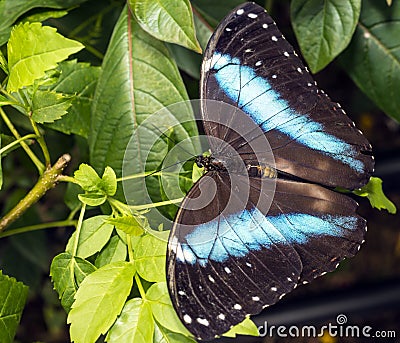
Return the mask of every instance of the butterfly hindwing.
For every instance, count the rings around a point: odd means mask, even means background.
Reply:
[[[307,282],[324,273],[333,270],[343,258],[353,256],[358,250],[365,234],[365,221],[355,213],[356,202],[344,195],[331,191],[320,186],[278,179],[273,204],[266,214],[261,207],[254,206],[256,202],[266,203],[271,194],[261,192],[261,178],[250,178],[251,196],[243,207],[239,197],[237,203],[226,212],[221,206],[232,206],[225,201],[230,197],[231,187],[228,175],[213,173],[205,178],[201,178],[184,200],[185,209],[178,216],[170,237],[167,264],[167,275],[171,298],[181,320],[196,337],[207,340],[214,338],[240,322],[249,314],[257,314],[266,306],[271,305],[302,282]],[[197,210],[190,211],[192,201],[196,201],[200,191],[210,193],[211,182],[216,182],[218,191],[201,218]],[[246,177],[236,176],[237,183],[249,184]]]
[[[373,169],[373,159],[369,143],[337,103],[333,103],[326,94],[317,87],[308,71],[299,58],[292,47],[284,38],[272,19],[263,8],[253,3],[246,3],[233,11],[223,20],[214,33],[205,52],[201,85],[201,95],[203,99],[224,101],[240,108],[260,126],[271,145],[276,161],[277,170],[314,182],[330,186],[338,186],[349,189],[359,188],[367,182]],[[212,125],[205,125],[206,134],[222,136],[229,142],[231,133],[211,130]],[[211,120],[209,116],[224,115],[227,113],[216,114],[207,112],[206,107],[203,111],[205,121]],[[237,151],[240,153],[240,142]]]
[[[256,223],[261,218],[255,218],[252,214],[256,209],[252,202],[257,202],[260,196],[271,196],[266,194],[262,195],[252,192],[253,201],[243,205],[240,198],[232,199],[228,205],[226,199],[230,198],[231,185],[227,174],[208,173],[206,177],[201,178],[190,191],[182,204],[186,209],[180,212],[170,235],[167,258],[167,279],[172,301],[182,322],[197,338],[209,340],[229,330],[231,326],[240,323],[247,315],[258,313],[266,306],[275,303],[281,296],[294,288],[299,280],[302,266],[299,256],[293,247],[286,243],[285,237],[274,227],[265,228]],[[212,195],[211,181],[216,183],[218,191],[200,218],[198,210],[189,210],[201,191]]]

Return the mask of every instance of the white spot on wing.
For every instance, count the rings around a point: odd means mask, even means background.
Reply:
[[[209,326],[209,323],[207,319],[199,318],[197,318],[196,321],[200,324],[205,326]]]
[[[207,73],[210,70],[212,62],[212,58],[207,59],[206,61],[204,61],[203,65],[202,69],[203,67],[203,73]]]
[[[277,41],[278,41],[277,37],[276,36],[272,36],[271,39],[276,42]]]
[[[248,16],[248,17],[254,19],[258,17],[258,15],[253,13],[249,13]]]
[[[208,275],[209,280],[213,283],[215,282],[214,278],[210,275]]]
[[[296,69],[298,70],[297,71],[300,73],[302,73],[302,71],[300,67]]]
[[[239,9],[236,13],[237,15],[241,15],[245,12],[244,11],[243,9]]]
[[[289,57],[289,53],[286,51],[282,54],[284,54],[284,56]]]
[[[275,74],[271,76],[273,77],[271,78],[276,79],[277,77],[277,75]]]
[[[181,244],[178,243],[176,246],[176,248],[174,249],[176,253],[176,259],[182,262],[186,261],[185,260],[184,254],[182,248]]]
[[[227,27],[227,28],[224,29],[228,32],[232,31],[232,29],[231,29]]]
[[[271,287],[271,291],[277,292],[275,291],[277,291],[277,287]]]
[[[262,61],[257,61],[255,64],[255,66],[259,66],[262,65]]]
[[[231,272],[231,270],[227,267],[224,268],[224,269],[226,273],[230,274]]]
[[[235,304],[234,307],[234,309],[239,310],[243,309],[241,308],[243,307],[239,304]]]
[[[246,264],[248,267],[252,267],[251,263],[246,262]]]
[[[225,315],[221,313],[221,314],[218,315],[218,318],[222,320],[225,320]]]
[[[257,296],[253,296],[252,299],[254,301],[258,301],[261,299]]]
[[[178,291],[178,294],[182,296],[186,295],[187,294],[183,291]]]
[[[266,23],[261,26],[265,29],[269,28],[268,27],[268,23],[267,25]]]
[[[185,314],[183,318],[184,321],[189,324],[192,323],[192,319],[189,315]]]

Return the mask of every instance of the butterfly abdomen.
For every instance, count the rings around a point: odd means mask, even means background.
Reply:
[[[271,167],[267,165],[253,165],[249,164],[246,166],[248,173],[250,177],[271,178],[275,178],[277,177],[277,173],[276,169]]]

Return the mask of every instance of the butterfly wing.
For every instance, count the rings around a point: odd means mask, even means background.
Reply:
[[[241,322],[249,314],[259,313],[264,306],[275,303],[284,294],[291,291],[297,284],[301,271],[301,261],[295,250],[275,227],[265,228],[257,223],[246,208],[246,203],[242,203],[241,197],[232,197],[229,202],[231,185],[228,175],[214,172],[209,172],[199,180],[187,195],[182,205],[186,210],[180,210],[170,235],[167,256],[167,280],[171,298],[176,311],[184,324],[197,339],[210,340],[229,330],[231,326]],[[213,198],[201,211],[197,211],[199,198],[213,193]],[[251,191],[254,204],[260,199],[256,199],[260,194]],[[246,186],[245,182],[238,182],[237,186]],[[265,204],[269,199],[263,199]]]
[[[261,205],[270,202],[271,193],[263,191],[262,182],[273,182],[259,178],[250,178],[251,194],[244,205],[240,196],[233,191],[227,174],[209,173],[196,183],[184,200],[185,210],[180,211],[170,235],[167,257],[167,279],[173,305],[185,326],[199,339],[209,340],[229,330],[231,326],[239,323],[248,315],[257,314],[265,307],[274,303],[300,283],[309,281],[325,272],[333,270],[343,258],[353,256],[358,250],[365,233],[365,221],[355,213],[357,205],[351,198],[316,185],[277,179],[274,199],[269,211]],[[201,211],[190,209],[203,193],[215,195],[212,201]],[[241,189],[249,184],[247,177],[237,175],[235,187]]]
[[[202,70],[201,91],[202,99],[222,101],[236,106],[245,112],[264,132],[273,150],[277,169],[306,180],[329,186],[338,186],[350,189],[359,188],[367,183],[372,172],[374,163],[370,144],[337,103],[333,103],[323,91],[319,90],[308,71],[296,54],[292,46],[286,41],[273,20],[263,8],[253,3],[245,3],[234,10],[223,20],[214,33],[205,52]],[[242,139],[233,136],[228,126],[216,126],[213,122],[222,120],[219,116],[233,117],[232,113],[209,111],[206,104],[202,109],[206,134],[223,139],[235,147],[238,153],[248,160],[252,153],[247,151]],[[229,123],[230,118],[225,118]]]

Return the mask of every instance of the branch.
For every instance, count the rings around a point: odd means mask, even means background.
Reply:
[[[42,176],[41,176],[36,184],[23,199],[0,220],[0,232],[4,230],[6,226],[10,224],[20,217],[23,213],[40,199],[45,193],[56,185],[59,180],[59,178],[65,168],[71,159],[71,156],[68,154],[63,154],[53,166],[45,170]]]

